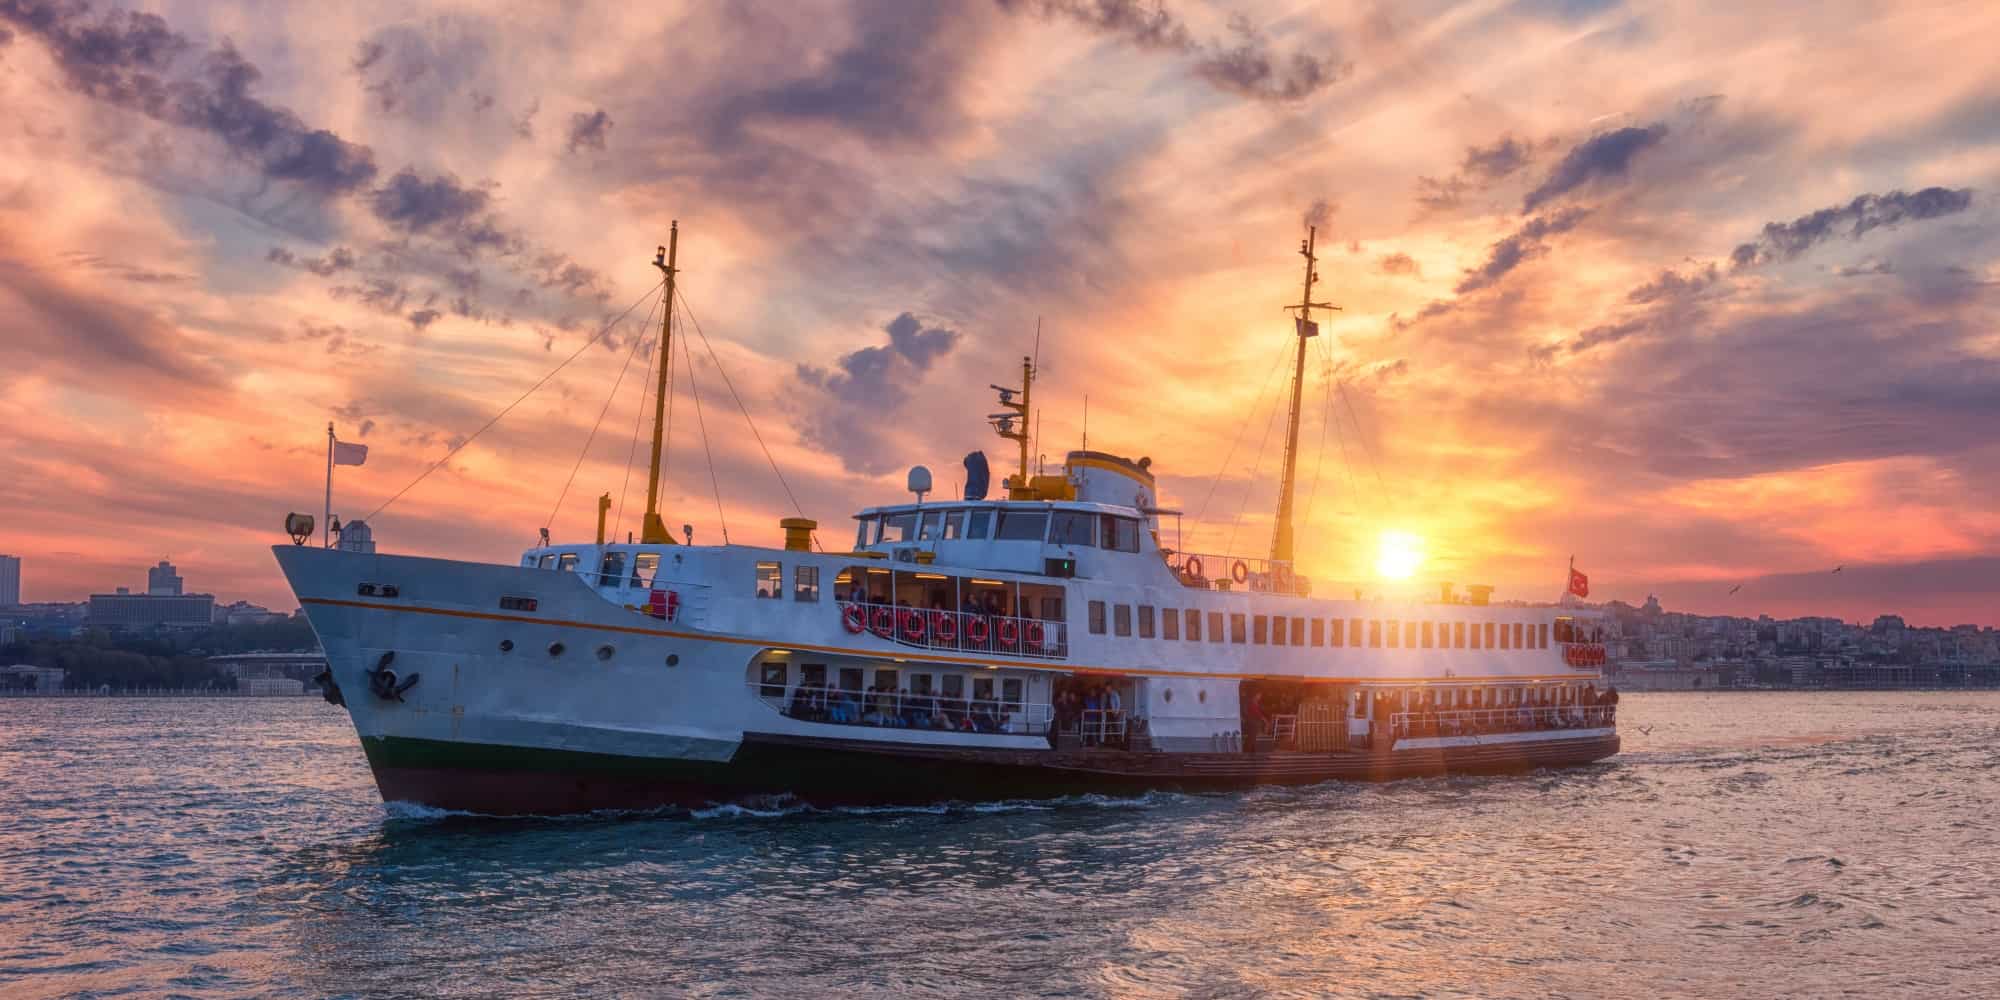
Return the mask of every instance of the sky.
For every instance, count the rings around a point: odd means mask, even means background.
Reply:
[[[683,298],[663,515],[704,541],[779,544],[778,518],[802,511],[839,547],[858,507],[902,499],[904,470],[922,462],[948,491],[975,447],[1014,470],[984,419],[1039,339],[1038,453],[1053,463],[1077,445],[1153,459],[1180,548],[1257,555],[1270,546],[1302,237],[1317,226],[1324,335],[1312,342],[1301,414],[1299,562],[1326,590],[1368,585],[1384,532],[1422,539],[1421,578],[1496,585],[1500,599],[1553,600],[1573,555],[1598,597],[1719,615],[1903,615],[1913,624],[2000,623],[2000,6],[1987,3],[1688,4],[1534,0],[1461,4],[1092,0],[791,0],[783,4],[283,5],[0,1],[0,550],[24,558],[24,600],[64,600],[144,582],[143,567],[169,557],[196,590],[293,608],[270,554],[288,510],[321,514],[328,421],[370,456],[334,478],[335,514],[369,519],[384,550],[511,563],[545,526],[559,539],[593,535],[596,495],[613,495],[615,531],[639,525],[659,302],[652,257],[677,219]]]

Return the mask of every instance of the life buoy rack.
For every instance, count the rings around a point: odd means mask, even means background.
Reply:
[[[957,626],[952,613],[944,611],[933,611],[932,634],[935,639],[941,642],[951,642],[956,639],[957,631]]]
[[[965,633],[968,641],[977,644],[985,644],[989,634],[989,627],[984,616],[970,616],[966,624]]]
[[[883,606],[877,608],[873,614],[871,631],[884,638],[893,636],[895,629],[894,611],[890,608]]]
[[[1245,562],[1239,559],[1235,561],[1231,569],[1231,575],[1233,580],[1239,584],[1243,584],[1247,582],[1249,575],[1249,570]]]
[[[1044,627],[1040,621],[1029,621],[1024,630],[1026,642],[1030,648],[1040,648],[1044,641]]]
[[[997,627],[997,635],[999,643],[1004,647],[1011,648],[1017,644],[1019,639],[1020,627],[1018,622],[1011,618],[1002,618]]]
[[[920,640],[923,635],[923,615],[914,609],[905,608],[902,612],[901,619],[902,632],[907,639],[914,641]]]
[[[866,627],[866,612],[859,604],[846,604],[842,610],[843,623],[849,634],[860,634]]]

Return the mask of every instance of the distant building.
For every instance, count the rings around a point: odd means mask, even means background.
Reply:
[[[290,614],[279,612],[245,601],[237,601],[225,607],[217,608],[216,613],[217,620],[233,626],[271,624],[283,623],[292,619]]]
[[[29,690],[42,694],[51,694],[63,690],[67,670],[59,667],[42,667],[29,664],[17,664],[0,668],[0,688]]]
[[[0,608],[9,608],[17,606],[21,603],[21,590],[20,583],[21,559],[15,556],[0,554]]]
[[[164,559],[148,570],[148,580],[147,595],[152,596],[183,596],[183,579],[178,573],[174,565]]]
[[[213,656],[206,661],[209,666],[237,680],[237,693],[256,696],[300,695],[306,692],[306,680],[328,668],[326,658],[321,653],[265,652],[251,652]]]
[[[87,626],[126,631],[148,630],[154,628],[189,628],[210,626],[214,619],[214,597],[207,594],[184,594],[168,596],[147,594],[91,594],[86,622]]]

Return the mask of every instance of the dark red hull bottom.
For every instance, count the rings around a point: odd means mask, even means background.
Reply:
[[[384,801],[410,802],[442,809],[498,815],[554,815],[606,810],[641,810],[778,799],[818,806],[906,804],[1050,798],[1083,793],[1134,794],[1150,790],[1211,791],[1262,785],[1302,785],[1334,780],[1379,781],[1452,774],[1502,773],[1596,762],[1619,752],[1617,735],[1375,754],[1290,752],[1177,754],[1107,750],[1043,751],[969,750],[751,734],[727,763],[672,760],[390,738],[363,740]]]

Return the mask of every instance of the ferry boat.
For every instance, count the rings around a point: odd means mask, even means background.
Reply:
[[[1586,764],[1618,752],[1615,694],[1602,686],[1603,647],[1585,610],[1491,604],[1487,587],[1441,588],[1428,600],[1322,597],[1293,566],[1292,505],[1306,342],[1317,335],[1313,236],[1307,235],[1305,291],[1294,316],[1298,346],[1275,538],[1267,556],[1193,553],[1166,546],[1152,461],[1074,450],[1053,470],[1030,469],[1029,431],[1035,363],[1024,358],[1019,387],[1000,387],[994,430],[1018,447],[1018,469],[992,492],[984,454],[967,455],[964,495],[938,500],[923,469],[912,470],[913,499],[857,512],[851,549],[827,552],[808,518],[784,518],[782,548],[675,540],[659,513],[662,400],[668,392],[675,310],[665,308],[647,501],[640,538],[607,540],[602,508],[594,541],[536,545],[508,565],[379,553],[370,542],[309,547],[310,518],[273,552],[327,653],[326,698],[347,708],[384,799],[482,814],[552,814],[783,799],[816,805],[934,802],[1364,780]],[[655,263],[670,305],[677,273],[677,226]]]

